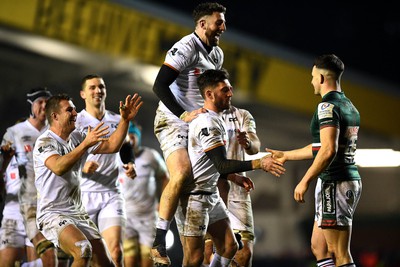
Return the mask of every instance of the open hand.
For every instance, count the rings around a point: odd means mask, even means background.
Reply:
[[[132,121],[136,116],[139,110],[143,104],[143,102],[140,96],[136,93],[133,96],[129,95],[126,98],[124,104],[121,100],[120,102],[120,106],[119,108],[121,117],[126,120],[128,121]]]
[[[102,122],[92,129],[89,125],[86,137],[83,142],[84,142],[86,147],[90,147],[100,142],[108,140],[108,138],[103,136],[107,136],[105,135],[109,134],[109,129],[108,131],[109,126],[103,126],[104,124],[104,122]]]

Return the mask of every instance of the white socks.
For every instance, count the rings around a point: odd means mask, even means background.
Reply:
[[[232,259],[229,259],[221,256],[216,253],[215,253],[211,262],[209,266],[210,267],[228,267]]]
[[[43,267],[42,260],[39,258],[33,261],[28,262],[24,262],[21,266],[22,267]]]
[[[332,258],[329,258],[325,259],[317,261],[317,267],[335,267],[335,266],[334,262]]]

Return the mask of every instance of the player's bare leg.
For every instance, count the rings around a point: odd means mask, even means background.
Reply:
[[[166,164],[170,175],[170,179],[161,196],[159,208],[159,217],[157,223],[156,235],[151,252],[151,256],[156,266],[169,266],[171,262],[167,254],[165,241],[166,235],[177,208],[182,187],[185,180],[192,175],[190,160],[186,149],[182,148],[171,153],[166,160]]]

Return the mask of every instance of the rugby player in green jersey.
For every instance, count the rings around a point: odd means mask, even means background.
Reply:
[[[314,160],[294,190],[294,199],[301,204],[305,202],[304,196],[311,182],[317,178],[315,193],[315,218],[311,241],[311,249],[317,261],[317,266],[329,267],[334,266],[355,266],[350,250],[353,216],[361,194],[362,188],[361,179],[354,161],[357,140],[360,123],[360,115],[357,109],[345,95],[341,88],[340,82],[344,69],[344,64],[336,55],[331,54],[319,56],[315,59],[312,71],[312,84],[314,88],[314,94],[322,97],[321,103],[319,103],[311,122],[312,143],[302,148],[288,151],[266,150],[272,153],[274,158],[282,161],[312,159]]]

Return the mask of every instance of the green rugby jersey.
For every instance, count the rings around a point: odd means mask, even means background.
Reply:
[[[317,154],[321,146],[320,135],[320,129],[327,127],[335,127],[340,129],[339,138],[339,145],[337,153],[330,165],[318,176],[323,180],[357,180],[361,179],[354,161],[357,140],[360,123],[360,114],[356,108],[343,92],[332,91],[324,95],[315,112],[310,125],[312,137],[312,148],[314,159]]]

